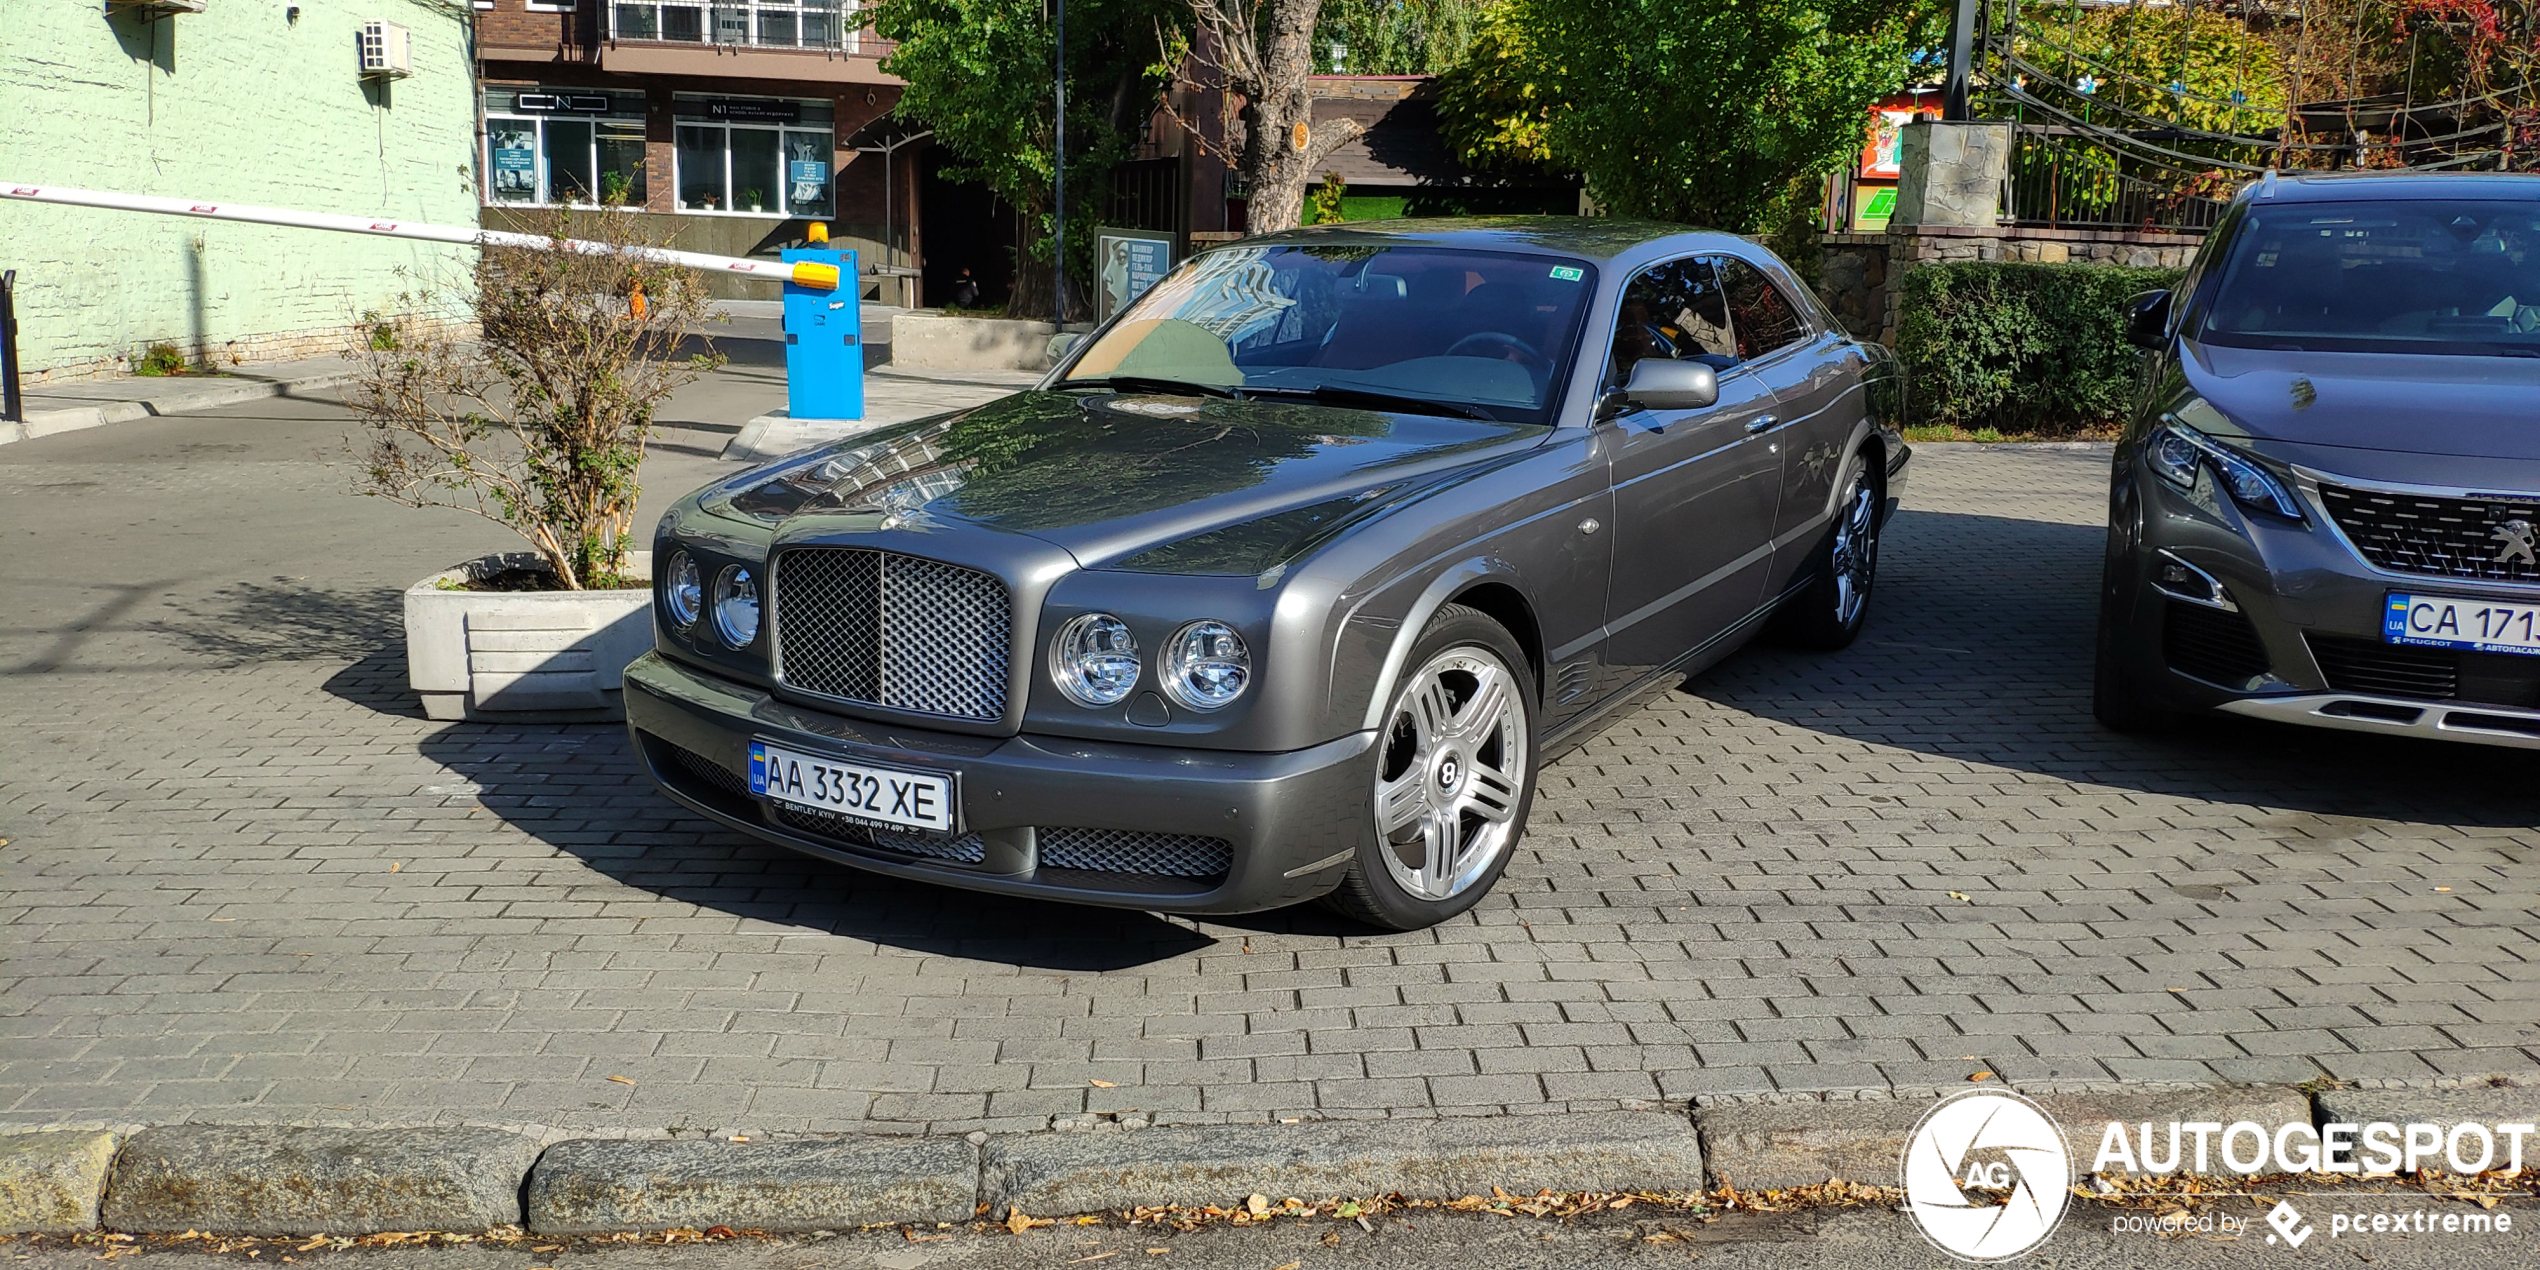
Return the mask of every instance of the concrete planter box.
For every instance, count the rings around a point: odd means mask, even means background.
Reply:
[[[1052,366],[1049,345],[1058,328],[1048,322],[952,315],[922,311],[899,314],[893,320],[891,358],[895,366],[944,369],[1044,371]]]
[[[523,552],[487,556],[427,578],[409,588],[403,597],[410,684],[421,696],[427,717],[440,720],[515,721],[610,721],[622,719],[622,670],[652,646],[651,589],[569,592],[486,592],[441,589],[439,583],[494,576],[507,569],[538,566],[538,556]],[[630,552],[629,573],[650,578],[651,552]]]

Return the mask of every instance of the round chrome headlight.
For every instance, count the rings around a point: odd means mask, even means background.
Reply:
[[[663,603],[675,626],[686,629],[696,621],[702,611],[704,596],[703,582],[697,565],[685,550],[674,553],[663,578]]]
[[[1068,699],[1087,707],[1106,707],[1123,701],[1135,687],[1141,668],[1135,637],[1120,619],[1105,613],[1087,613],[1074,618],[1063,627],[1051,647],[1051,676]]]
[[[1194,710],[1216,710],[1234,701],[1245,691],[1251,680],[1252,664],[1247,645],[1232,627],[1220,621],[1209,620],[1191,623],[1175,633],[1164,650],[1160,671],[1164,691],[1175,701]]]
[[[761,618],[761,605],[757,580],[748,569],[732,566],[722,571],[714,586],[713,613],[716,630],[726,644],[737,649],[750,645],[758,635]]]

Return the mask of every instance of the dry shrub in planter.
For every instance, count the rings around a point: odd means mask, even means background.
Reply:
[[[642,463],[656,410],[673,392],[720,365],[720,358],[681,351],[708,318],[709,295],[694,271],[616,252],[485,247],[471,275],[437,305],[462,321],[400,320],[386,336],[374,329],[348,400],[367,426],[360,491],[411,506],[459,508],[503,524],[525,539],[558,590],[582,590],[642,583],[626,576]],[[652,246],[644,218],[617,211],[556,209],[539,230],[555,240],[577,239],[618,249]]]

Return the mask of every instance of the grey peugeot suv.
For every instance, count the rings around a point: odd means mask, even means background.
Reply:
[[[2176,290],[2137,297],[2128,338],[2150,350],[2138,406],[2115,452],[2093,705],[2100,722],[2119,731],[2149,730],[2208,709],[2314,726],[2540,748],[2540,176],[2515,175],[2270,175],[2237,196]]]

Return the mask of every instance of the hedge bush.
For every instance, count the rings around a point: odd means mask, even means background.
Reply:
[[[2090,264],[2006,262],[1942,262],[1918,266],[1903,274],[1897,353],[1907,372],[1911,422],[2025,433],[2068,433],[2121,422],[2135,390],[2142,354],[2124,340],[2127,302],[2135,293],[2175,285],[2181,270]]]

